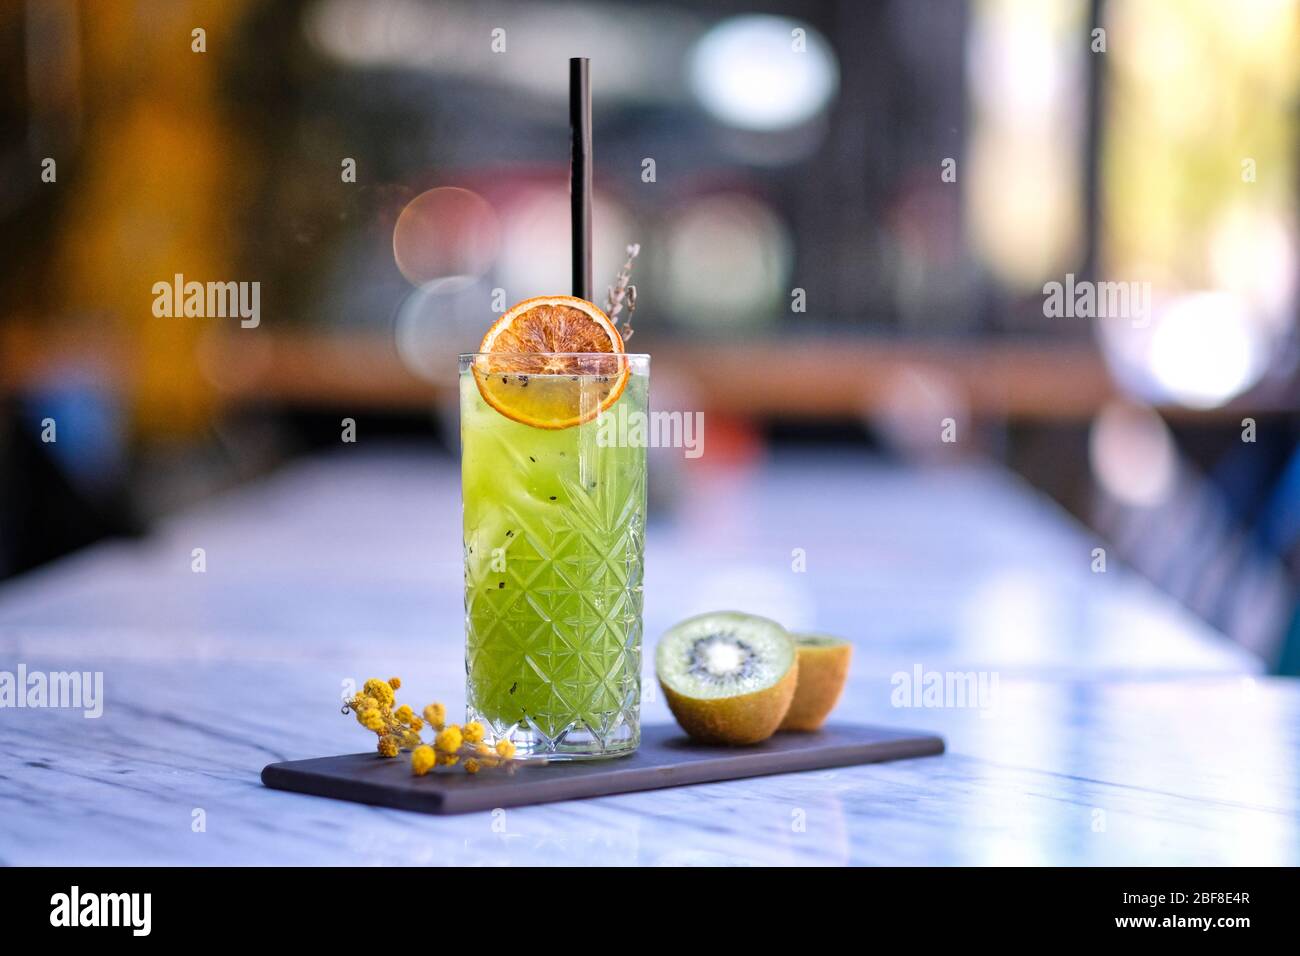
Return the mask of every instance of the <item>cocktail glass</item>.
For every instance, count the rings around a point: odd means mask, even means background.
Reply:
[[[646,431],[650,356],[604,353],[526,356],[527,367],[563,368],[564,372],[513,374],[509,357],[494,352],[460,355],[460,387],[466,631],[467,719],[481,721],[492,739],[511,739],[520,758],[593,759],[630,753],[638,746],[646,493]],[[502,412],[496,406],[540,410],[540,421],[578,420],[567,427],[542,427]],[[488,403],[479,378],[490,375]],[[612,403],[613,385],[621,377],[625,383]]]

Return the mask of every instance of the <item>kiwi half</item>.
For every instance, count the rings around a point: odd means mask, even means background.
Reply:
[[[796,689],[798,664],[794,642],[781,625],[768,619],[737,612],[715,612],[687,619],[669,630],[661,637],[656,652],[656,672],[667,702],[679,725],[693,738],[701,742],[740,745],[757,743],[770,737],[782,722]]]
[[[793,639],[797,650],[798,668],[797,683],[793,699],[778,729],[797,731],[814,731],[820,728],[839,700],[847,679],[852,653],[852,645],[844,640],[826,635],[794,634]]]

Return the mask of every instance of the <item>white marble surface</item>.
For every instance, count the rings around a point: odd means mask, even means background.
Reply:
[[[267,790],[257,777],[266,762],[366,749],[370,741],[336,706],[343,680],[400,673],[408,701],[462,701],[458,485],[453,467],[432,455],[358,450],[301,464],[169,522],[146,542],[106,544],[0,587],[0,669],[103,670],[105,715],[96,721],[65,710],[0,710],[0,860],[7,863],[457,863],[461,864],[886,863],[1296,863],[1299,858],[1300,691],[1293,682],[1258,677],[1259,664],[1120,568],[1090,572],[1092,539],[1050,504],[998,470],[904,472],[856,460],[790,460],[742,471],[700,467],[677,476],[678,505],[660,501],[648,536],[647,645],[670,623],[695,611],[732,604],[854,638],[857,648],[852,684],[836,717],[927,729],[945,734],[950,751],[942,757],[508,810],[502,816],[429,817]],[[890,675],[919,666],[927,670],[985,671],[998,676],[996,707],[895,708]],[[668,720],[662,700],[648,692],[645,720]],[[194,547],[206,549],[207,573],[189,570]],[[807,572],[790,570],[795,547],[806,550]],[[194,809],[206,813],[206,832],[192,832]]]

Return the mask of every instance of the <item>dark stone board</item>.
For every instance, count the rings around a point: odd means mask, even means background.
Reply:
[[[262,781],[267,787],[375,805],[435,814],[462,813],[784,773],[848,766],[939,754],[945,749],[942,738],[918,732],[860,725],[829,725],[814,733],[781,733],[758,745],[743,747],[706,746],[689,741],[675,725],[644,726],[641,745],[633,755],[596,761],[525,762],[513,773],[488,768],[472,776],[459,767],[441,768],[421,778],[411,775],[408,753],[389,760],[372,752],[275,763],[263,768]]]

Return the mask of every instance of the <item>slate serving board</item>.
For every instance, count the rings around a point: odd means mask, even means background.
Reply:
[[[780,733],[760,745],[738,748],[699,745],[689,741],[675,725],[643,726],[641,747],[631,756],[588,762],[525,763],[512,774],[487,769],[471,776],[458,767],[440,770],[421,778],[411,775],[408,755],[386,760],[373,752],[275,763],[262,769],[262,783],[273,788],[431,814],[453,814],[791,772],[830,768],[940,754],[945,749],[942,738],[917,732],[860,725],[829,725],[816,733]]]

